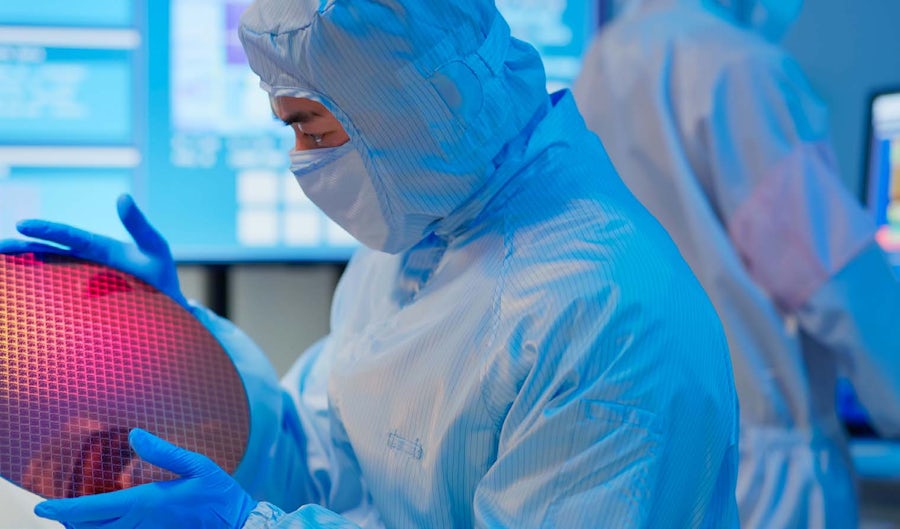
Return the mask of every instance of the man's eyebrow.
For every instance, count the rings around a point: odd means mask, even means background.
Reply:
[[[273,112],[274,118],[281,120],[286,125],[291,125],[295,123],[304,124],[322,116],[320,113],[313,111],[298,111],[291,114],[284,118],[279,117]]]

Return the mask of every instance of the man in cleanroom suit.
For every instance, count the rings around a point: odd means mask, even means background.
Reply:
[[[623,3],[623,12],[600,32],[588,50],[574,93],[588,126],[598,133],[623,180],[669,232],[711,298],[726,328],[741,406],[740,462],[737,495],[743,528],[853,528],[858,522],[851,463],[835,408],[835,380],[840,370],[850,376],[875,425],[886,434],[900,434],[900,334],[896,331],[900,308],[900,290],[885,257],[873,240],[874,226],[854,198],[842,187],[828,137],[826,111],[793,60],[772,43],[800,11],[800,1],[783,0],[739,2],[728,8],[702,0],[641,0]]]
[[[252,67],[271,98],[273,111],[297,133],[291,167],[305,193],[365,246],[351,260],[335,294],[330,334],[300,357],[282,383],[284,399],[274,402],[267,422],[259,422],[235,481],[208,460],[135,429],[130,439],[139,457],[182,475],[175,483],[144,485],[109,494],[40,503],[35,512],[76,528],[152,527],[581,528],[736,528],[737,404],[725,337],[713,308],[666,233],[621,183],[596,137],[585,128],[568,91],[547,96],[542,63],[532,47],[510,37],[509,28],[490,0],[258,0],[243,14],[240,35]],[[110,260],[181,298],[164,244],[125,197],[119,212],[139,246],[111,249],[107,241],[39,220],[18,225],[23,234],[70,248],[75,254]],[[230,324],[196,307],[194,311],[230,350],[253,348]],[[251,404],[269,392],[248,387]]]

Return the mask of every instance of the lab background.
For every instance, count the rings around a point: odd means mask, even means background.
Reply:
[[[74,4],[52,0],[34,0],[26,4],[5,1],[0,8],[0,126],[0,238],[13,235],[14,221],[24,217],[50,218],[124,238],[115,216],[115,196],[130,191],[174,247],[184,293],[232,319],[266,351],[278,372],[283,374],[300,352],[327,332],[331,295],[355,243],[301,195],[286,168],[291,132],[272,119],[266,100],[246,66],[234,29],[249,0],[151,0],[90,0]],[[900,4],[894,0],[809,0],[782,44],[793,54],[829,108],[832,137],[845,186],[863,201],[869,139],[869,105],[873,92],[900,88],[900,31]],[[578,72],[578,58],[592,31],[602,28],[607,8],[602,0],[497,0],[517,36],[535,44],[545,57],[550,91],[567,86]],[[900,527],[900,442],[860,437],[852,445],[861,479],[863,528]]]

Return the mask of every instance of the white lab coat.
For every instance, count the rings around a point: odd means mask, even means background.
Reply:
[[[851,465],[834,406],[834,380],[842,369],[853,379],[878,428],[888,434],[900,433],[900,290],[886,259],[873,242],[873,224],[857,202],[841,185],[828,137],[826,111],[793,60],[781,49],[704,7],[703,0],[648,0],[632,3],[624,14],[602,30],[588,50],[574,93],[589,128],[597,132],[625,183],[665,226],[708,293],[724,323],[732,355],[741,410],[741,454],[737,494],[743,527],[752,529],[805,528],[854,528],[857,512]]]

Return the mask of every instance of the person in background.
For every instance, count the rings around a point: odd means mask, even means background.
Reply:
[[[852,464],[834,404],[836,379],[843,371],[853,382],[876,427],[885,435],[900,435],[900,288],[885,256],[873,239],[874,225],[852,195],[843,188],[829,141],[826,109],[813,92],[796,62],[774,43],[801,10],[801,0],[722,1],[702,0],[638,0],[621,2],[621,12],[597,34],[587,53],[573,92],[588,126],[599,135],[624,182],[668,231],[714,303],[728,336],[741,408],[740,466],[736,493],[744,529],[855,528],[858,516]]]
[[[296,132],[290,166],[305,194],[364,245],[352,258],[335,293],[330,334],[304,353],[285,377],[263,421],[251,414],[251,441],[237,481],[206,459],[137,429],[131,432],[131,445],[142,459],[182,475],[179,480],[141,485],[118,492],[39,503],[35,512],[74,529],[135,527],[526,528],[736,528],[737,404],[725,337],[715,311],[667,234],[620,182],[598,139],[586,129],[569,91],[548,95],[542,63],[533,47],[515,39],[491,0],[424,1],[420,0],[257,0],[242,16],[240,35],[251,65],[271,99],[273,112]],[[256,347],[230,323],[183,299],[167,244],[127,196],[119,201],[120,216],[136,247],[45,221],[26,221],[17,226],[31,241],[8,241],[0,250],[61,250],[117,266],[162,289],[196,315],[237,357]],[[278,385],[247,387],[252,410]]]

